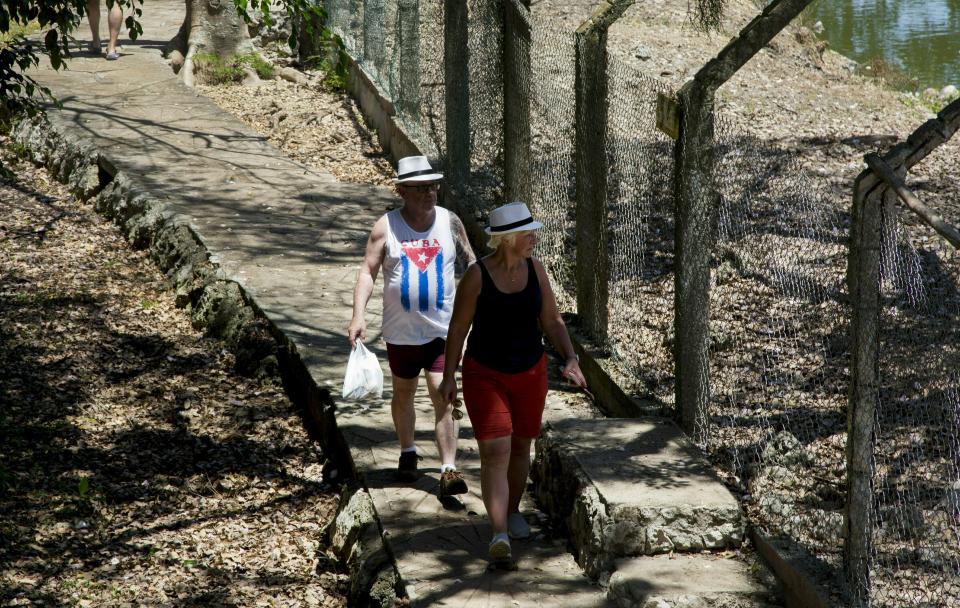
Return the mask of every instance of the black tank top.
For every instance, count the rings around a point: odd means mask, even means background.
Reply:
[[[528,279],[526,286],[519,292],[507,294],[497,288],[483,262],[479,261],[482,277],[482,287],[478,297],[471,331],[465,353],[482,365],[504,373],[518,373],[530,369],[542,358],[544,351],[543,341],[539,321],[542,305],[542,296],[539,282],[532,260],[527,258]]]

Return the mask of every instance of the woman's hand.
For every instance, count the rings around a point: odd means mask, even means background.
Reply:
[[[458,388],[456,380],[454,377],[445,377],[439,386],[438,391],[444,404],[453,403],[458,395]]]
[[[587,388],[587,384],[584,376],[580,368],[578,358],[574,356],[568,359],[562,369],[561,376],[577,386],[581,388]]]

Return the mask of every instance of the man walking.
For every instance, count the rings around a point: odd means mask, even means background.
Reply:
[[[370,234],[354,291],[353,317],[348,329],[350,345],[366,339],[365,311],[381,266],[384,272],[382,335],[386,342],[393,389],[391,412],[401,448],[397,475],[406,482],[418,478],[418,457],[414,440],[415,422],[414,398],[422,370],[434,409],[436,440],[441,462],[440,497],[467,492],[466,483],[455,465],[459,425],[452,415],[452,404],[444,402],[438,391],[444,368],[444,351],[455,291],[455,263],[458,259],[468,265],[476,259],[461,221],[455,214],[437,205],[437,193],[442,175],[434,171],[424,155],[400,158],[395,185],[404,205],[379,217]]]

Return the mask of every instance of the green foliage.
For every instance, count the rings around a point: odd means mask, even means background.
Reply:
[[[79,480],[78,485],[78,493],[81,498],[87,498],[89,491],[89,478],[84,477]]]
[[[349,58],[341,45],[332,48],[325,53],[304,58],[301,62],[305,68],[322,72],[324,76],[322,83],[327,90],[338,91],[346,90],[347,84]]]
[[[254,70],[260,78],[269,79],[274,78],[275,72],[272,64],[256,53],[243,54],[224,57],[209,53],[197,53],[194,58],[195,72],[199,81],[209,84],[221,84],[242,81],[245,75],[243,68],[248,67]]]
[[[252,68],[261,79],[270,79],[274,78],[275,74],[274,66],[260,55],[256,53],[235,56],[235,60],[241,64]]]
[[[938,94],[930,95],[919,92],[913,92],[901,96],[900,100],[907,107],[921,110],[929,114],[937,114],[945,107],[960,97],[960,93],[947,97],[943,97]]]

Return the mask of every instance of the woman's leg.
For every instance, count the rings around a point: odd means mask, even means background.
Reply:
[[[518,512],[520,500],[525,489],[530,467],[530,448],[532,439],[512,436],[511,441],[509,464],[507,473],[509,488],[508,514]]]
[[[510,485],[508,481],[508,471],[511,459],[511,436],[507,436],[484,440],[478,440],[481,463],[481,491],[483,500],[494,535],[507,532],[508,505],[510,498]]]
[[[123,18],[122,11],[118,3],[114,3],[108,14],[109,39],[107,52],[110,53],[116,51],[119,34]]]

